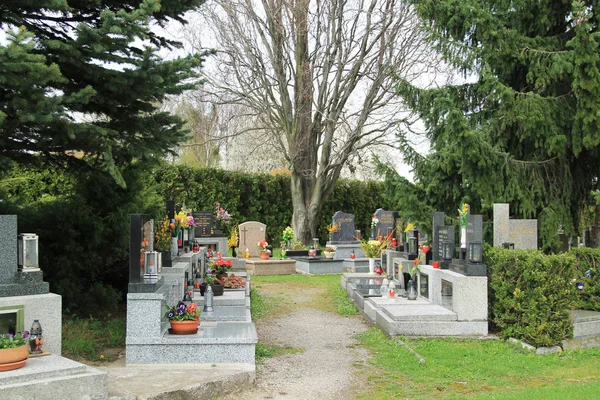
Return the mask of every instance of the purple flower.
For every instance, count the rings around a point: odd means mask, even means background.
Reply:
[[[24,337],[24,339],[29,337],[29,332],[27,331],[25,331],[22,337],[23,339]]]
[[[183,315],[185,311],[185,309],[178,309],[177,311],[177,315],[179,316],[183,316]]]
[[[171,320],[175,315],[175,314],[174,310],[170,310],[167,316],[168,316],[168,319]]]
[[[10,333],[8,333],[7,336],[9,339],[14,337],[14,335]]]

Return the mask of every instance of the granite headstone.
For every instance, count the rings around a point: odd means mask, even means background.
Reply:
[[[332,219],[332,223],[338,227],[338,231],[332,233],[332,237],[331,242],[335,244],[336,243],[353,243],[357,242],[355,235],[355,218],[354,214],[346,213],[339,211],[333,215]]]
[[[384,238],[388,237],[388,233],[392,233],[396,228],[395,224],[398,213],[393,211],[389,211],[379,208],[381,209],[376,210],[374,214],[377,218],[379,222],[375,230],[376,237],[382,236]]]
[[[258,246],[258,243],[265,239],[266,229],[266,225],[260,222],[254,221],[248,221],[239,225],[239,241],[240,251],[244,252],[247,248],[250,254],[250,257],[258,257],[263,249]]]
[[[198,237],[210,235],[211,231],[213,228],[213,213],[210,211],[198,211],[196,212],[192,212],[196,226],[195,227],[195,237]]]

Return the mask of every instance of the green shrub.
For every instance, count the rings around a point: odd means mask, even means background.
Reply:
[[[501,335],[506,338],[515,337],[536,346],[546,346],[559,344],[563,339],[572,336],[572,330],[568,310],[574,306],[575,286],[572,281],[575,271],[576,258],[571,254],[546,255],[536,250],[508,250],[486,247],[486,260],[489,270],[490,319],[502,329]]]
[[[575,301],[577,308],[589,310],[600,311],[600,249],[582,248],[571,249],[570,254],[575,255],[575,273],[573,277],[577,283],[582,283],[584,288],[576,291]]]

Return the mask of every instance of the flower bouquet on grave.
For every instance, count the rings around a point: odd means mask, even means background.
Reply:
[[[221,232],[221,222],[222,222],[228,226],[231,221],[231,215],[222,207],[221,207],[220,203],[216,203],[215,210],[215,215],[216,219],[215,224],[215,231],[217,232]]]
[[[461,232],[460,238],[461,248],[466,248],[466,236],[467,218],[469,207],[468,203],[463,203],[460,209],[458,209],[459,215],[458,215]]]
[[[364,253],[366,258],[377,258],[381,256],[381,251],[387,247],[387,240],[380,241],[378,240],[366,240],[362,239],[360,242],[360,246]]]
[[[238,247],[238,239],[239,241],[238,232],[238,227],[236,224],[231,230],[231,232],[228,241],[228,247],[232,249],[232,256],[235,257],[237,256],[235,248]]]
[[[293,230],[290,226],[288,226],[283,230],[282,235],[282,239],[285,243],[285,247],[288,248],[290,247],[290,242],[295,238],[295,234]],[[283,245],[282,248],[283,250]]]

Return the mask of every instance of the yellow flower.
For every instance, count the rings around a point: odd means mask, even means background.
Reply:
[[[415,225],[413,223],[409,223],[406,227],[404,231],[406,233],[413,229],[414,229]]]

